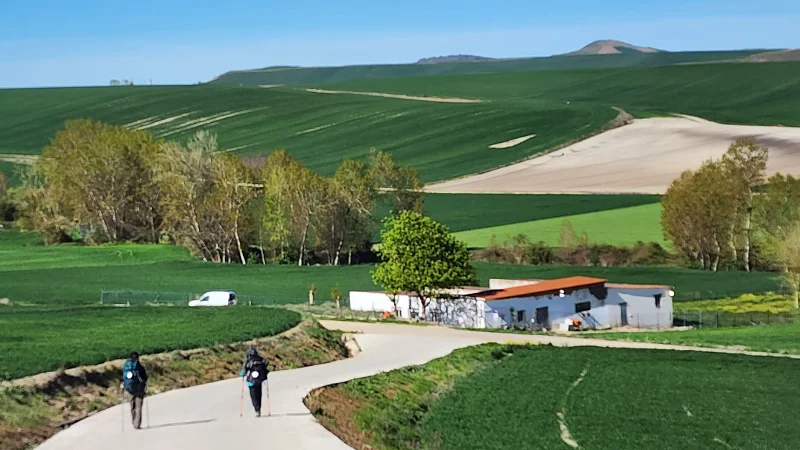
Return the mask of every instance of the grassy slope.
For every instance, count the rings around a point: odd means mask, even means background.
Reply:
[[[377,289],[371,281],[370,265],[335,267],[258,266],[218,265],[200,262],[192,258],[182,249],[165,245],[114,246],[90,247],[66,246],[42,247],[30,236],[7,231],[0,233],[0,298],[6,297],[15,302],[53,305],[98,303],[101,292],[121,289],[198,294],[213,289],[235,289],[243,301],[251,298],[279,303],[298,303],[306,301],[309,285],[316,284],[318,301],[327,301],[331,288],[338,284],[343,292]],[[671,268],[609,268],[554,266],[521,266],[498,264],[476,263],[475,267],[483,285],[488,285],[489,278],[555,278],[579,274],[606,278],[615,282],[674,284],[678,299],[715,298],[753,292],[776,291],[781,283],[773,273],[708,272]]]
[[[424,212],[434,219],[446,225],[454,232],[515,224],[522,224],[534,221],[623,208],[658,203],[661,197],[652,195],[528,195],[506,194],[425,194],[424,203]],[[384,207],[374,213],[378,218],[388,215],[388,208]]]
[[[501,244],[519,234],[524,234],[533,242],[543,241],[550,245],[559,245],[560,228],[564,220],[569,220],[577,233],[586,232],[591,243],[599,243],[626,246],[632,245],[639,241],[646,242],[658,242],[663,246],[667,246],[660,223],[661,207],[659,203],[580,214],[478,229],[455,233],[456,237],[466,242],[471,248],[483,248],[489,246],[493,237]],[[621,228],[622,223],[627,225]]]
[[[257,337],[274,335],[289,329],[301,321],[298,313],[281,309],[240,307],[236,308],[106,308],[96,307],[46,310],[38,309],[0,309],[0,377],[13,378],[63,368],[98,363],[124,357],[133,349],[146,353],[155,353],[178,349],[188,349],[246,340]]]
[[[462,74],[468,74],[580,69],[611,67],[648,67],[691,62],[728,60],[743,58],[759,51],[733,51],[731,52],[684,52],[649,54],[638,53],[629,53],[621,55],[585,56],[560,56],[497,61],[458,63],[374,65],[309,68],[291,68],[287,70],[272,68],[228,72],[215,79],[213,83],[253,86],[283,84],[325,84],[365,79]]]
[[[441,180],[508,163],[593,132],[615,117],[616,112],[605,105],[568,108],[559,103],[537,102],[535,106],[501,102],[478,104],[445,104],[359,96],[310,94],[303,91],[232,87],[219,85],[197,86],[0,90],[0,153],[38,154],[67,119],[88,117],[116,124],[127,124],[150,118],[152,122],[175,119],[149,128],[152,133],[172,139],[185,136],[203,127],[177,129],[193,125],[189,121],[226,112],[247,112],[206,126],[219,135],[220,145],[226,149],[248,146],[237,150],[237,154],[262,154],[283,148],[303,163],[323,174],[331,175],[343,159],[364,157],[372,147],[391,152],[401,162],[417,166],[424,181]],[[538,137],[509,151],[500,152],[488,148],[493,144],[536,132]]]
[[[757,351],[761,351],[800,354],[800,322],[789,324],[781,324],[713,329],[699,329],[677,332],[647,333],[602,333],[590,336],[605,339],[639,341],[669,344],[708,346],[738,346]]]
[[[696,115],[711,120],[729,123],[800,126],[800,106],[794,99],[800,97],[800,62],[762,64],[718,64],[574,71],[555,71],[373,80],[348,83],[337,85],[335,89],[400,93],[417,95],[458,96],[468,95],[488,99],[499,99],[532,105],[542,101],[571,102],[571,107],[583,107],[587,104],[615,105],[639,117],[673,113]]]
[[[800,432],[794,424],[792,412],[800,406],[800,391],[792,376],[800,367],[799,361],[701,353],[593,348],[509,347],[487,345],[457,350],[453,354],[419,367],[406,368],[347,383],[322,392],[312,405],[317,413],[338,410],[324,401],[333,399],[350,406],[349,417],[337,417],[335,422],[322,415],[321,420],[345,437],[355,436],[380,449],[432,448],[443,449],[518,449],[565,448],[555,413],[563,411],[568,429],[582,449],[706,449],[710,448],[793,449],[800,440]],[[341,434],[342,425],[358,428]],[[575,385],[583,372],[583,380]]]

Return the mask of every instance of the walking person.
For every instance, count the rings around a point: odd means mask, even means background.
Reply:
[[[146,393],[146,389],[148,377],[145,367],[139,360],[139,354],[136,352],[132,352],[128,360],[124,363],[123,370],[123,381],[120,388],[128,392],[131,396],[130,404],[133,428],[139,430],[141,428],[143,404]]]
[[[239,376],[245,377],[248,386],[252,404],[257,417],[261,417],[261,411],[263,391],[262,386],[267,379],[268,369],[267,361],[259,355],[255,346],[250,346],[246,353],[245,362]]]

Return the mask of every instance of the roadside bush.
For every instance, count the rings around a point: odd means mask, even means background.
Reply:
[[[773,313],[775,314],[793,312],[794,311],[792,299],[788,296],[780,293],[770,292],[760,294],[746,294],[736,297],[729,297],[712,300],[705,300],[686,302],[676,302],[675,306],[677,310],[712,312],[743,313]]]
[[[554,264],[562,264],[580,266],[613,267],[674,265],[679,267],[680,263],[679,258],[669,253],[658,243],[647,243],[639,242],[632,247],[621,247],[605,244],[592,245],[588,244],[569,248],[563,247],[551,247],[541,241],[532,244],[523,236],[516,236],[511,243],[507,242],[502,246],[498,246],[494,238],[489,248],[473,251],[473,258],[478,260],[497,263],[541,265]]]

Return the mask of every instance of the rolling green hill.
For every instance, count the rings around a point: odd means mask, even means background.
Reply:
[[[767,64],[737,63],[686,65],[652,68],[628,68],[495,74],[373,80],[345,83],[334,87],[338,90],[363,91],[453,97],[465,96],[532,106],[541,101],[570,102],[570,107],[581,107],[587,104],[601,104],[617,106],[638,117],[676,113],[694,115],[720,122],[746,124],[800,126],[800,104],[796,100],[800,95],[800,62],[781,62]]]
[[[222,147],[240,154],[263,154],[283,148],[301,162],[323,174],[331,175],[344,158],[364,157],[372,147],[391,152],[400,162],[417,166],[424,181],[440,180],[496,167],[592,133],[618,114],[606,105],[587,104],[583,107],[569,108],[562,104],[544,101],[522,104],[499,102],[464,104],[437,103],[361,96],[316,94],[298,90],[243,88],[218,85],[169,87],[121,87],[50,89],[0,90],[0,153],[38,154],[67,119],[86,117],[147,130],[167,139],[181,138],[205,127],[217,133]],[[490,145],[537,132],[537,137],[509,151],[490,149]]]
[[[7,90],[0,91],[0,153],[37,154],[67,119],[86,117],[148,130],[167,139],[182,138],[204,127],[218,133],[222,147],[239,155],[262,154],[283,148],[303,163],[325,175],[332,174],[343,159],[364,157],[371,147],[393,153],[398,161],[418,167],[423,181],[431,182],[479,172],[508,164],[597,132],[617,115],[612,106],[619,106],[638,117],[681,113],[729,123],[800,126],[800,71],[800,62],[760,64],[708,64],[645,68],[625,68],[377,79],[335,85],[336,90],[388,93],[420,96],[415,100],[344,94],[311,93],[300,87],[256,88],[221,85]],[[480,103],[446,103],[419,101],[431,96],[479,99]],[[501,150],[490,146],[533,134],[532,140]]]
[[[382,78],[516,72],[624,67],[651,67],[677,64],[741,59],[760,52],[761,50],[742,51],[653,53],[626,52],[618,55],[581,55],[571,56],[563,55],[547,57],[474,62],[427,64],[364,65],[333,67],[289,68],[270,68],[235,71],[228,72],[214,79],[212,83],[240,85],[248,86],[269,85],[323,84]]]

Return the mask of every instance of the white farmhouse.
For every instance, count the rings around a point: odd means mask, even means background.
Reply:
[[[577,320],[586,328],[623,327],[650,328],[655,329],[672,327],[672,298],[674,294],[671,286],[661,285],[637,285],[608,283],[605,279],[578,276],[551,280],[512,280],[492,279],[488,289],[484,287],[467,287],[455,289],[446,292],[448,299],[433,299],[427,309],[427,320],[450,325],[474,328],[502,328],[518,326],[539,329],[561,328],[563,324]],[[403,293],[392,298],[381,292],[352,291],[350,295],[350,309],[362,311],[391,312],[402,318],[413,319],[419,317],[420,309],[418,300],[413,294]]]

